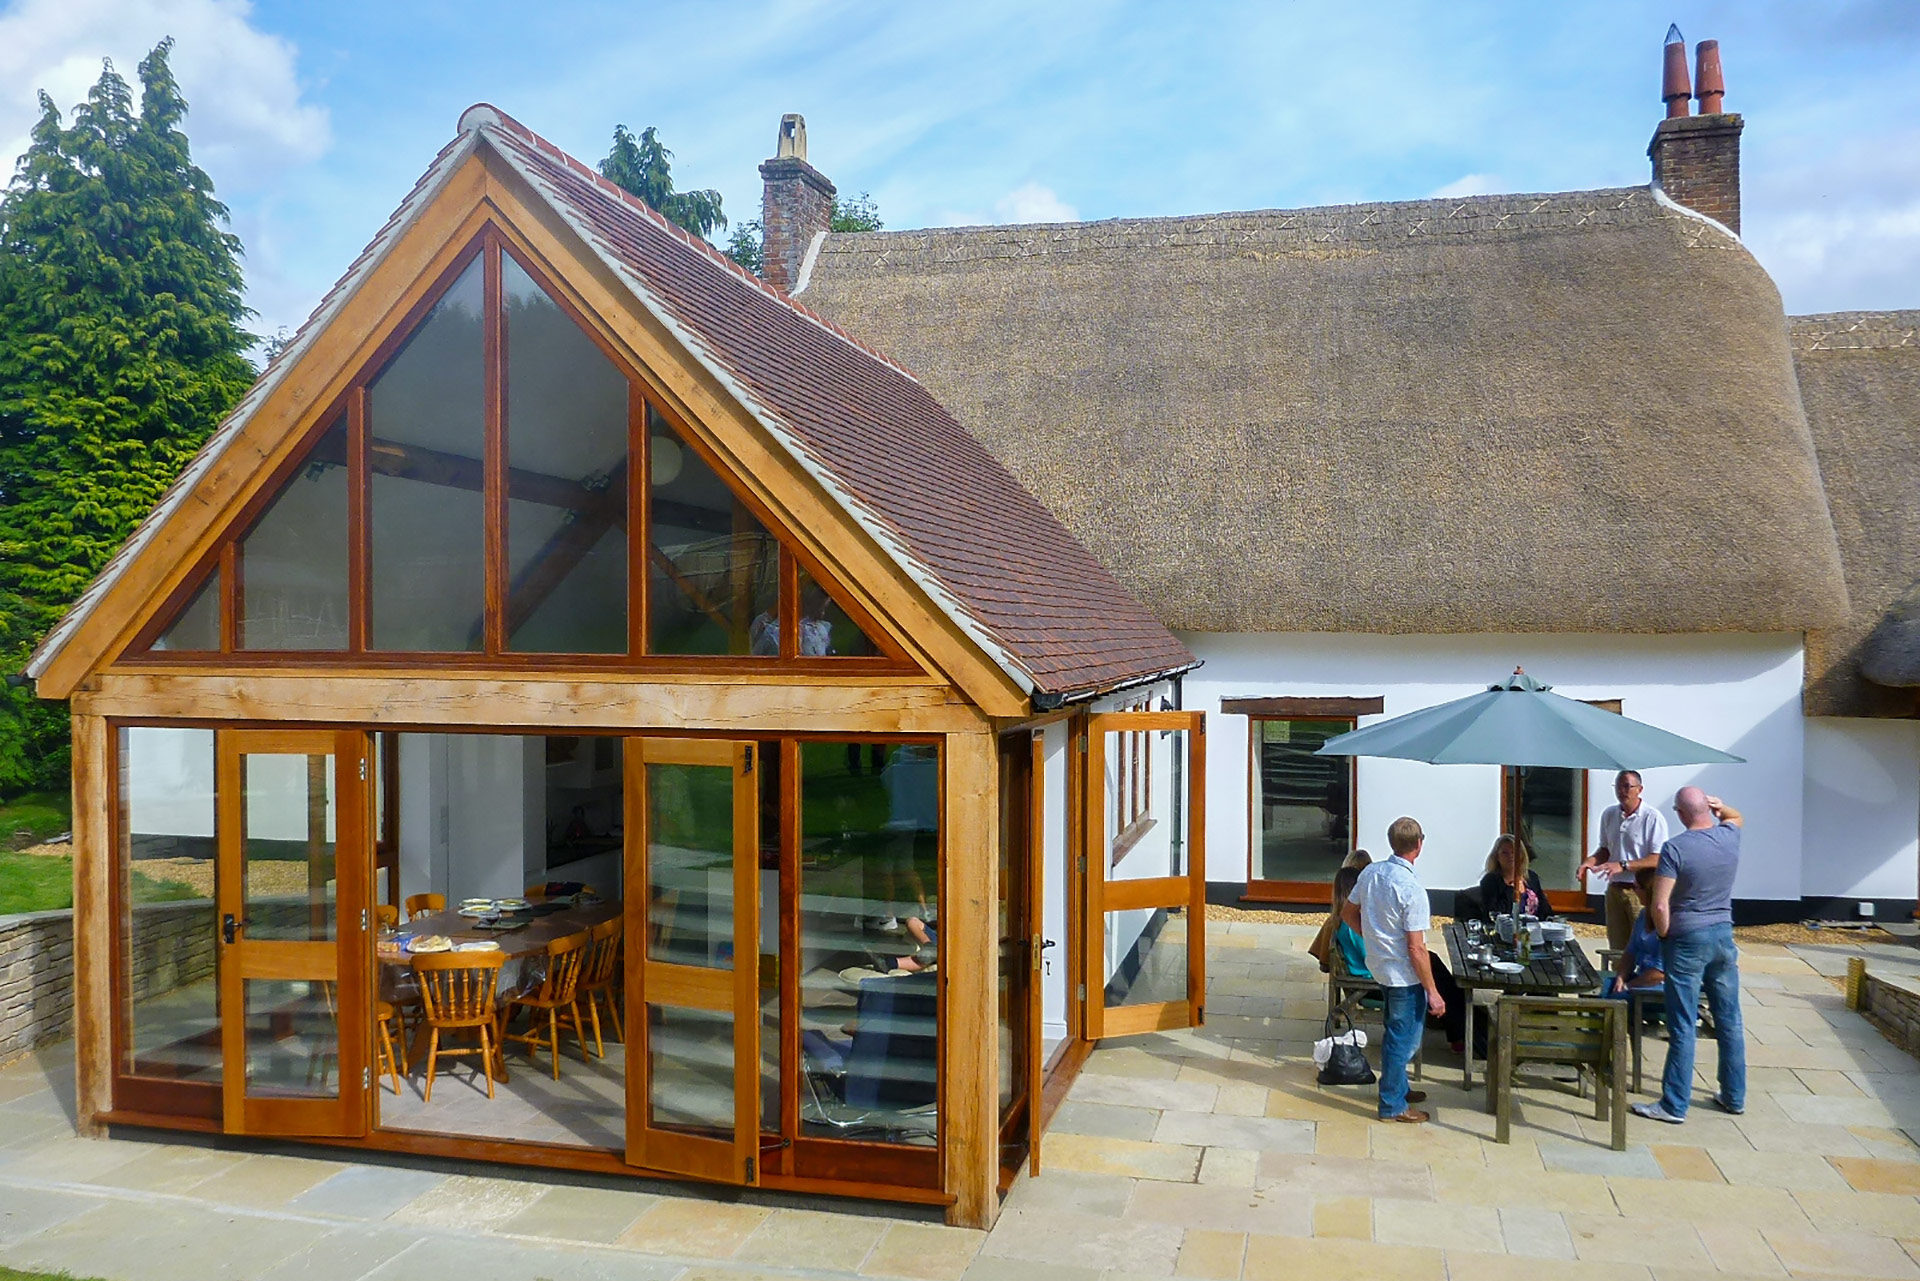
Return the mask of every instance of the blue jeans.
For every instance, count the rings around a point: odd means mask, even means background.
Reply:
[[[1734,1110],[1743,1109],[1746,1081],[1744,1034],[1739,1001],[1737,954],[1731,924],[1720,924],[1670,937],[1663,942],[1668,1049],[1663,1078],[1662,1105],[1671,1115],[1685,1117],[1691,1101],[1699,1004],[1703,988],[1713,1011],[1719,1052],[1718,1075],[1719,1093]]]
[[[1426,996],[1423,986],[1413,985],[1404,987],[1383,986],[1384,1008],[1384,1027],[1382,1041],[1382,1064],[1379,1082],[1379,1116],[1383,1119],[1399,1115],[1408,1109],[1408,1068],[1425,1028]]]

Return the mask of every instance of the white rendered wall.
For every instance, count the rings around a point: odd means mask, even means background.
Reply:
[[[1512,672],[1516,664],[1569,698],[1621,700],[1623,714],[1747,758],[1745,764],[1646,770],[1647,798],[1669,814],[1674,791],[1690,782],[1722,795],[1746,814],[1747,832],[1736,894],[1744,898],[1800,898],[1802,885],[1804,719],[1799,708],[1805,656],[1799,634],[1666,636],[1398,636],[1263,633],[1182,635],[1204,665],[1184,680],[1186,706],[1208,712],[1208,878],[1216,883],[1246,881],[1252,804],[1249,788],[1248,718],[1219,713],[1223,697],[1383,697],[1385,713],[1359,721],[1364,725],[1478,692]],[[1452,889],[1476,884],[1500,823],[1499,770],[1492,766],[1445,766],[1362,758],[1357,767],[1355,843],[1382,854],[1387,826],[1402,813],[1419,818],[1429,837],[1418,871],[1429,888]],[[1610,775],[1589,774],[1589,837],[1597,837],[1599,813],[1612,800]]]
[[[1805,840],[1802,893],[1811,897],[1914,899],[1920,867],[1920,721],[1814,718],[1806,721]]]

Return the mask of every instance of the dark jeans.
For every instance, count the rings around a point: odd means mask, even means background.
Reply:
[[[1712,1008],[1718,1047],[1718,1078],[1720,1095],[1734,1111],[1743,1110],[1746,1081],[1744,1034],[1739,999],[1737,955],[1731,924],[1721,924],[1670,937],[1663,941],[1668,1048],[1663,1078],[1662,1106],[1673,1116],[1684,1117],[1689,1109],[1693,1079],[1699,1003],[1703,988]]]
[[[1426,1000],[1424,989],[1418,985],[1401,987],[1383,986],[1384,1008],[1384,1027],[1382,1041],[1382,1064],[1379,1081],[1379,1116],[1384,1119],[1398,1115],[1408,1109],[1408,1068],[1425,1028]]]

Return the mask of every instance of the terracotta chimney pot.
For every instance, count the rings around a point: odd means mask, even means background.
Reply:
[[[1664,47],[1664,60],[1662,97],[1667,106],[1667,119],[1689,116],[1692,91],[1689,81],[1686,44],[1676,24],[1670,26]]]
[[[1725,87],[1717,40],[1702,40],[1696,47],[1697,62],[1696,83],[1700,115],[1722,114]]]

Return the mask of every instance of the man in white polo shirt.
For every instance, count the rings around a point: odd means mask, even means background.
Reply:
[[[1380,1120],[1415,1124],[1429,1121],[1429,1113],[1409,1106],[1424,1101],[1425,1092],[1408,1089],[1408,1066],[1424,1032],[1427,1014],[1441,1018],[1447,1008],[1437,986],[1424,935],[1430,924],[1428,897],[1412,866],[1424,847],[1424,834],[1417,820],[1402,816],[1387,829],[1391,857],[1367,865],[1343,909],[1344,920],[1364,937],[1368,967],[1382,987],[1385,1007],[1378,1112]]]
[[[1600,844],[1583,863],[1583,867],[1609,877],[1604,899],[1609,948],[1617,953],[1626,951],[1641,906],[1633,883],[1638,870],[1657,867],[1660,850],[1668,838],[1668,825],[1660,809],[1643,803],[1643,780],[1637,770],[1620,770],[1614,784],[1618,803],[1605,809],[1600,820]]]

